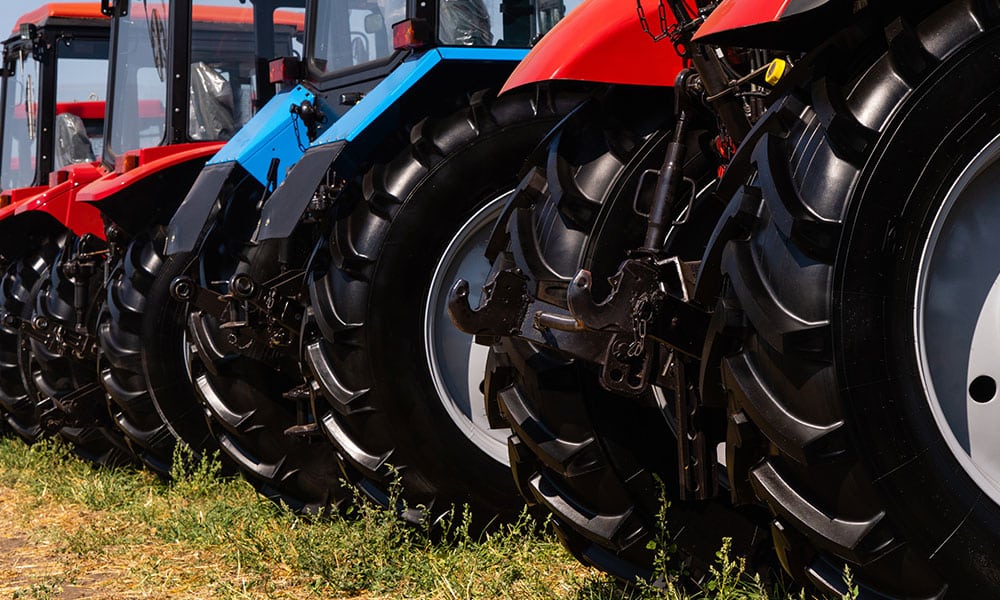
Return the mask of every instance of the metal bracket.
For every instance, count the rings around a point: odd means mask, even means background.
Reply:
[[[454,324],[462,331],[479,336],[504,336],[515,335],[519,332],[531,300],[528,290],[528,278],[518,270],[502,270],[497,272],[494,278],[484,286],[482,298],[478,309],[473,309],[469,302],[469,283],[463,279],[459,279],[450,290],[448,297],[448,312]]]

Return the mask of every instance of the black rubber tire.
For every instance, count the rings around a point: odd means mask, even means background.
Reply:
[[[914,289],[922,248],[932,221],[958,171],[1000,131],[997,94],[1000,11],[994,3],[956,1],[928,14],[905,14],[883,26],[849,32],[808,59],[815,73],[799,91],[781,98],[760,126],[750,164],[734,166],[728,175],[735,184],[750,182],[735,193],[703,265],[699,298],[722,294],[715,321],[730,324],[728,334],[713,339],[701,386],[706,393],[728,392],[731,404],[730,475],[736,485],[772,509],[774,541],[783,564],[795,576],[835,593],[843,592],[842,567],[849,564],[865,598],[983,597],[995,595],[1000,587],[1000,507],[972,482],[950,451],[934,420],[920,376],[914,327]]]
[[[551,512],[562,542],[580,561],[601,569],[628,584],[654,578],[662,495],[671,503],[667,526],[692,578],[705,575],[725,535],[734,538],[737,552],[749,552],[754,542],[767,537],[750,518],[737,514],[726,502],[680,502],[677,490],[677,455],[668,400],[649,395],[629,399],[601,389],[593,369],[556,351],[540,349],[522,340],[504,338],[492,348],[486,388],[487,403],[499,405],[514,434],[509,441],[512,468],[519,488],[531,504],[540,504]],[[520,246],[507,248],[494,266],[545,265],[551,272],[525,272],[536,286],[549,292],[549,301],[565,308],[565,286],[581,268],[589,268],[604,288],[628,249],[642,245],[645,221],[632,211],[641,172],[660,167],[670,134],[672,90],[613,88],[599,101],[595,100],[564,123],[521,187],[526,196],[505,226]],[[701,136],[693,135],[686,174],[709,171],[697,146]],[[710,227],[701,226],[702,242],[686,243],[688,255],[700,255]],[[642,189],[647,197],[655,179],[649,177]]]
[[[79,358],[62,351],[54,352],[38,339],[30,338],[30,353],[26,354],[28,364],[21,364],[26,376],[30,377],[36,390],[51,402],[61,415],[53,420],[61,421],[57,434],[72,445],[75,452],[83,458],[101,466],[115,466],[133,462],[135,457],[127,447],[123,435],[112,422],[102,387],[96,376],[96,363],[95,359]],[[68,235],[37,294],[32,319],[43,319],[53,326],[58,325],[72,332],[77,320],[74,306],[75,282],[63,274],[63,266],[68,259],[79,254],[99,251],[105,245],[99,240]],[[87,278],[85,292],[88,301],[84,318],[90,331],[95,331],[98,298],[103,279],[103,270]]]
[[[342,199],[329,241],[321,244],[315,272],[311,274],[310,296],[320,332],[305,341],[305,360],[330,405],[321,422],[346,459],[361,474],[360,489],[379,504],[386,505],[397,472],[402,500],[409,508],[400,515],[407,521],[433,524],[454,507],[470,506],[475,530],[515,518],[523,506],[506,466],[482,451],[456,425],[438,397],[425,351],[424,310],[434,269],[452,235],[486,203],[514,189],[522,163],[556,121],[582,99],[577,92],[541,88],[515,91],[497,99],[483,91],[473,95],[468,106],[444,118],[425,118],[411,129],[408,146],[379,160]]]
[[[356,478],[344,466],[336,450],[319,429],[305,436],[286,433],[291,427],[317,422],[306,402],[303,406],[283,396],[303,384],[296,346],[284,351],[277,351],[260,343],[259,338],[248,348],[236,351],[222,341],[224,334],[215,318],[195,309],[188,317],[189,359],[188,374],[206,415],[209,429],[225,455],[231,459],[261,494],[294,510],[311,514],[342,512],[351,505],[354,495],[353,489],[343,484]],[[237,193],[225,204],[213,223],[189,272],[200,285],[224,293],[228,291],[227,282],[237,273],[249,275],[257,284],[263,284],[285,272],[285,268],[303,268],[311,252],[313,240],[304,241],[298,248],[294,240],[275,240],[258,243],[249,242],[259,221],[260,198]]]
[[[41,419],[42,413],[51,407],[51,402],[35,394],[33,386],[29,386],[22,376],[20,356],[26,343],[18,325],[12,326],[2,322],[0,326],[0,403],[5,421],[16,434],[27,443],[34,443],[45,435]],[[30,319],[35,305],[37,295],[48,275],[59,249],[58,243],[44,242],[39,244],[37,252],[31,252],[10,264],[4,275],[0,292],[0,310],[15,317],[19,320]]]
[[[157,274],[162,268],[164,262],[159,250],[162,245],[162,238],[142,236],[130,243],[122,260],[112,268],[105,302],[102,306],[98,328],[102,354],[100,377],[108,396],[114,420],[125,436],[130,448],[149,469],[164,477],[170,474],[177,438],[161,417],[152,398],[143,367],[143,346],[142,325],[150,302],[148,297]],[[183,363],[179,363],[181,370],[174,376],[183,377]],[[203,451],[194,438],[192,448]],[[200,423],[200,413],[193,416]]]

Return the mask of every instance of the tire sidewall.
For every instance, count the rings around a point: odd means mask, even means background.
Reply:
[[[441,485],[454,480],[455,473],[478,473],[478,481],[495,488],[482,495],[494,498],[513,491],[508,468],[484,454],[458,427],[443,405],[431,376],[425,348],[424,316],[433,273],[447,246],[460,227],[488,202],[514,189],[522,162],[551,124],[545,121],[512,125],[464,144],[412,186],[398,213],[394,216],[373,276],[367,310],[370,320],[368,339],[372,355],[388,358],[372,361],[372,380],[382,383],[382,393],[394,396],[393,405],[399,408],[387,416],[394,428],[425,432],[422,436],[389,434],[402,445],[405,440],[418,441],[419,447],[406,448],[405,456],[414,453],[438,460],[420,461],[424,464],[438,464],[449,472],[444,478],[429,474]]]
[[[1000,96],[992,83],[1000,79],[1000,63],[986,59],[1000,51],[1000,37],[995,34],[949,57],[898,112],[873,152],[848,205],[842,242],[835,265],[832,295],[832,331],[838,378],[847,406],[850,428],[885,498],[898,534],[904,536],[948,576],[954,593],[967,581],[981,581],[985,577],[1000,585],[1000,573],[989,567],[1000,543],[1000,507],[984,495],[951,452],[936,423],[922,379],[916,328],[916,299],[923,252],[941,204],[963,169],[1000,131]],[[965,348],[934,350],[966,352]]]

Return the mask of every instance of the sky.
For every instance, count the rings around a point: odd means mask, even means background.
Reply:
[[[19,17],[23,14],[31,11],[47,3],[45,0],[0,0],[0,33],[5,40],[8,37]],[[97,4],[99,0],[92,0]]]
[[[60,70],[60,101],[86,100],[90,99],[97,100],[104,99],[106,94],[107,76],[107,68],[106,63],[98,65],[92,61],[88,63],[81,63],[69,69]],[[0,40],[5,40],[10,36],[17,21],[24,14],[56,0],[0,0]],[[234,5],[237,0],[197,0],[203,4]],[[77,2],[92,2],[96,8],[101,0],[61,0]]]

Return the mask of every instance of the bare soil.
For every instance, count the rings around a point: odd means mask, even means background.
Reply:
[[[76,561],[45,538],[44,533],[54,527],[58,528],[69,519],[80,520],[79,509],[65,510],[46,504],[46,511],[33,510],[35,503],[14,489],[0,486],[0,598],[55,598],[68,600],[84,598],[130,598],[127,594],[111,590],[104,586],[113,581],[115,573],[106,566]]]

